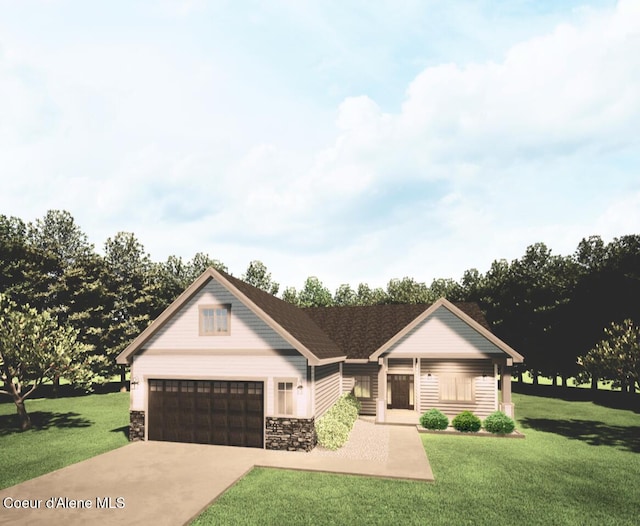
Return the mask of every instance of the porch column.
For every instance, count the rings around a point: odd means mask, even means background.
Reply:
[[[379,358],[378,361],[379,366],[378,375],[378,397],[376,400],[376,422],[385,422],[386,416],[387,388],[387,358]]]
[[[504,412],[508,416],[512,418],[514,417],[514,404],[512,403],[511,392],[511,373],[512,359],[508,358],[501,368],[501,380],[502,402],[500,405],[500,410]]]

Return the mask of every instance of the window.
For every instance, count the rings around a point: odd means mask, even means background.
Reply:
[[[227,383],[225,382],[213,382],[213,390],[214,394],[226,394],[227,392]]]
[[[356,398],[371,398],[371,380],[370,376],[362,376],[358,375],[354,377],[355,382],[354,389],[354,394]]]
[[[183,381],[181,382],[180,391],[183,392],[187,392],[192,393],[190,392],[195,392],[195,382],[193,381]]]
[[[211,387],[210,382],[204,381],[200,381],[198,382],[197,383],[197,392],[200,393],[210,393],[210,391]]]
[[[473,402],[473,377],[457,377],[444,377],[440,378],[440,400],[444,402]]]
[[[245,384],[242,382],[230,382],[230,394],[245,394]]]
[[[277,384],[277,413],[283,415],[293,415],[293,382],[279,381]]]
[[[212,336],[219,335],[228,335],[230,332],[230,315],[231,305],[226,305],[200,306],[200,335]]]

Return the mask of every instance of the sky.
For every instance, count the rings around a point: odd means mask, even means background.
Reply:
[[[314,1],[238,1],[174,0],[93,2],[56,0],[0,0],[0,213],[33,222],[51,209],[68,210],[100,253],[106,239],[120,231],[133,232],[155,262],[174,254],[188,260],[201,251],[225,263],[233,274],[240,277],[252,259],[262,261],[279,284],[301,288],[307,276],[316,276],[333,291],[342,283],[385,287],[389,279],[407,276],[428,284],[435,278],[460,279],[467,268],[486,272],[495,259],[518,259],[532,243],[543,242],[556,254],[571,255],[582,238],[598,234],[607,242],[618,236],[640,233],[640,0]]]

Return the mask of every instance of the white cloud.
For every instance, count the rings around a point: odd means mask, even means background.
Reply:
[[[250,259],[261,258],[284,285],[301,285],[307,275],[316,274],[333,289],[343,282],[385,285],[389,278],[409,275],[428,282],[435,277],[459,277],[464,269],[475,266],[484,271],[492,259],[518,257],[529,243],[546,240],[556,252],[570,252],[581,237],[600,231],[611,236],[640,229],[638,193],[627,194],[640,136],[640,10],[636,1],[620,1],[615,9],[580,9],[547,33],[528,37],[485,60],[467,48],[469,60],[459,60],[460,48],[450,61],[433,63],[420,45],[436,48],[453,39],[404,41],[403,20],[411,18],[411,39],[419,33],[419,3],[396,13],[370,55],[354,38],[362,35],[367,43],[385,28],[385,9],[359,21],[357,34],[347,34],[318,6],[309,15],[297,6],[274,9],[288,24],[271,28],[273,12],[264,7],[249,23],[245,12],[228,17],[230,27],[214,26],[223,37],[210,40],[187,24],[210,10],[198,2],[165,2],[161,7],[172,21],[158,28],[137,27],[118,43],[85,35],[80,43],[25,46],[19,38],[4,37],[5,54],[0,59],[0,151],[3,210],[30,220],[53,208],[68,208],[98,245],[119,230],[133,231],[156,259],[205,251],[224,261],[239,275]],[[404,84],[404,100],[395,107],[375,97],[400,81],[391,77],[398,63],[432,63]],[[277,29],[301,22],[289,58],[263,56],[262,47],[281,51],[284,40]],[[327,111],[325,94],[333,85],[337,94],[364,87]],[[473,19],[488,25],[479,7],[473,9]],[[361,54],[364,66],[345,73]],[[428,15],[441,13],[430,3]],[[620,164],[611,176],[610,164]]]

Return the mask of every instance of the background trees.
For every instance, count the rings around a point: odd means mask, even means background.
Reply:
[[[389,280],[385,288],[373,288],[366,283],[341,285],[332,293],[317,276],[307,278],[299,291],[291,285],[281,288],[260,260],[251,260],[241,277],[253,285],[299,306],[341,306],[395,303],[430,303],[441,297],[454,301],[473,301],[479,304],[495,333],[526,357],[525,369],[536,379],[540,376],[566,379],[579,373],[577,358],[585,355],[600,341],[604,327],[629,319],[637,325],[640,321],[640,235],[626,235],[606,243],[597,235],[580,240],[573,255],[555,255],[543,242],[528,246],[522,256],[512,261],[495,260],[485,274],[474,268],[465,272],[459,281],[449,278],[432,279],[430,285],[409,276]],[[68,212],[53,210],[29,224],[19,218],[0,215],[0,291],[19,305],[28,304],[76,330],[78,341],[86,346],[96,380],[105,379],[122,370],[115,365],[116,355],[209,266],[229,272],[225,264],[203,252],[196,253],[190,261],[171,255],[163,262],[154,262],[133,233],[120,232],[106,240],[100,255]]]

